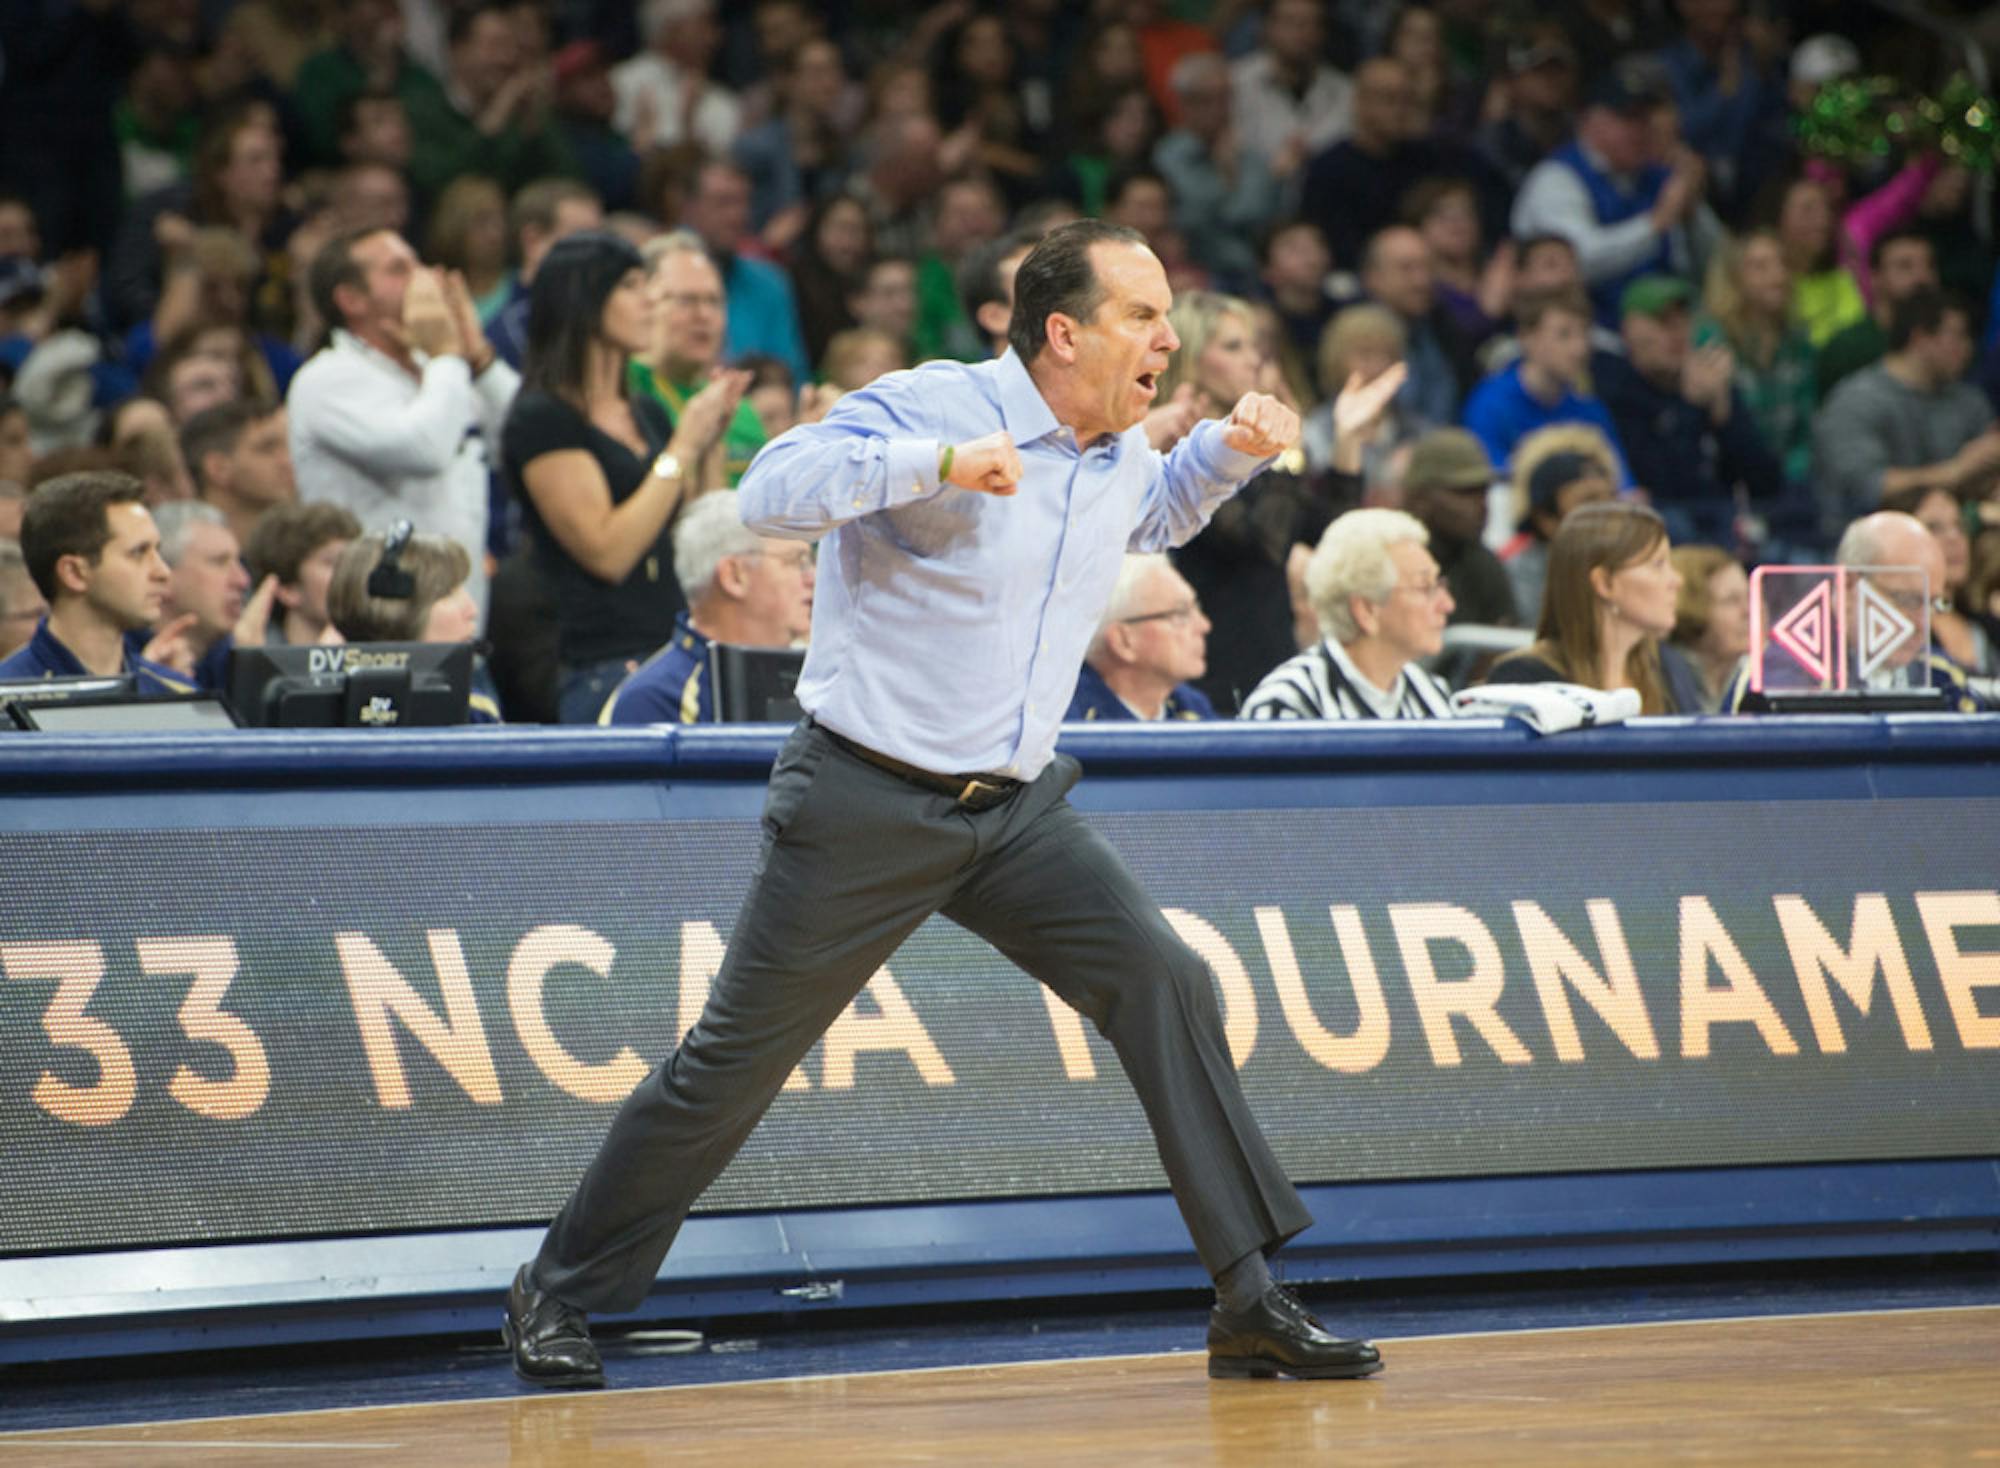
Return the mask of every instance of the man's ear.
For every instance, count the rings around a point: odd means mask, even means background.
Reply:
[[[54,566],[54,573],[59,587],[77,595],[86,593],[90,583],[88,572],[91,565],[90,559],[77,554],[68,554],[59,557]]]
[[[1079,323],[1067,314],[1058,312],[1051,312],[1045,322],[1045,349],[1052,353],[1058,360],[1066,364],[1075,363],[1077,356],[1077,340]]]
[[[368,302],[367,292],[363,286],[347,283],[335,286],[331,297],[341,320],[327,324],[344,326],[347,321],[366,314]]]
[[[1134,642],[1132,629],[1121,623],[1115,623],[1105,631],[1104,646],[1106,651],[1116,663],[1127,663],[1133,662]]]
[[[1381,606],[1361,595],[1350,595],[1349,600],[1349,612],[1359,630],[1365,636],[1377,635],[1381,626]]]
[[[715,584],[724,594],[734,599],[742,599],[748,588],[748,570],[743,555],[730,555],[722,558],[717,564],[715,575]]]

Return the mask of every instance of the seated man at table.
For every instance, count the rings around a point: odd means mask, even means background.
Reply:
[[[1142,721],[1215,719],[1213,704],[1188,681],[1206,673],[1206,638],[1210,627],[1194,591],[1163,554],[1126,555],[1111,598],[1089,650],[1065,719],[1069,721]]]
[[[170,669],[127,651],[126,635],[149,627],[159,618],[171,583],[171,573],[159,551],[160,538],[137,478],[113,471],[89,471],[56,477],[37,487],[27,500],[19,540],[29,573],[49,608],[28,644],[0,663],[0,680],[122,675],[132,679],[136,693],[144,698],[194,693],[194,685]]]
[[[1946,571],[1943,549],[1927,527],[1912,515],[1895,511],[1880,511],[1858,518],[1845,529],[1836,551],[1835,562],[1856,572],[1848,581],[1848,625],[1858,627],[1860,620],[1854,601],[1860,582],[1868,583],[1912,624],[1922,625],[1925,602],[1942,588]],[[1866,676],[1851,662],[1849,685],[1859,699],[1869,692],[1913,686],[1944,689],[1944,711],[1966,713],[1985,712],[1986,706],[1963,669],[1932,640],[1926,647],[1914,633],[1892,649],[1875,673]],[[1741,713],[1750,688],[1748,663],[1739,669],[1723,693],[1720,706],[1723,712]],[[1858,650],[1859,635],[1847,638],[1851,659]]]
[[[1260,682],[1242,708],[1239,718],[1320,720],[1453,718],[1447,691],[1415,661],[1439,653],[1454,599],[1427,547],[1429,536],[1423,524],[1403,511],[1372,508],[1348,511],[1329,526],[1312,555],[1306,573],[1306,590],[1324,637],[1318,644],[1279,665]]]
[[[600,725],[714,722],[717,718],[708,654],[711,643],[780,649],[803,642],[810,628],[814,577],[813,548],[800,542],[760,537],[742,524],[735,490],[719,490],[703,496],[682,513],[673,535],[675,572],[690,606],[677,617],[672,638],[615,688],[597,718]]]

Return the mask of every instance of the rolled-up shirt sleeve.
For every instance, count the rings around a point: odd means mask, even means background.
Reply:
[[[1158,552],[1185,544],[1203,529],[1217,507],[1271,461],[1231,449],[1225,441],[1223,420],[1204,420],[1165,456],[1155,455],[1155,472],[1141,505],[1139,519],[1127,547],[1134,553]]]
[[[906,374],[896,374],[843,397],[823,421],[794,427],[760,451],[738,486],[740,512],[745,525],[765,536],[814,540],[845,522],[935,496],[941,487],[938,471],[942,446],[938,425]]]

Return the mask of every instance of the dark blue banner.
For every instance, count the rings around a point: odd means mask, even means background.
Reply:
[[[2000,801],[1932,800],[1119,813],[1093,816],[1216,972],[1231,1045],[1254,1107],[1298,1182],[2000,1154]],[[538,1222],[564,1198],[621,1098],[698,1013],[746,883],[756,830],[747,820],[644,824],[6,834],[10,883],[0,900],[0,1250],[4,1253]],[[938,919],[909,941],[810,1056],[704,1206],[732,1210],[1126,1191],[1164,1186],[1144,1121],[1107,1045],[988,947]]]

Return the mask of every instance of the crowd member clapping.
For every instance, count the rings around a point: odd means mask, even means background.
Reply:
[[[1402,511],[1360,508],[1338,518],[1320,540],[1306,571],[1307,589],[1323,640],[1279,665],[1260,682],[1242,708],[1242,718],[1345,720],[1451,718],[1447,690],[1422,669],[1419,660],[1439,654],[1453,600],[1427,547],[1429,534],[1421,523]]]
[[[1487,680],[1492,683],[1566,682],[1604,691],[1630,688],[1639,692],[1643,713],[1685,712],[1670,702],[1660,669],[1659,642],[1674,631],[1681,577],[1672,564],[1666,525],[1651,509],[1624,501],[1581,506],[1565,520],[1551,545],[1547,582],[1534,642],[1528,649],[1501,658]]]
[[[424,269],[406,240],[385,230],[340,235],[321,249],[312,265],[312,294],[320,313],[333,328],[327,345],[298,372],[288,398],[291,454],[300,497],[345,505],[367,527],[405,518],[463,544],[472,560],[473,595],[484,606],[489,513],[488,452],[519,386],[519,376],[490,348],[463,280]]]
[[[639,252],[615,234],[588,231],[553,247],[538,276],[529,323],[527,384],[506,423],[501,456],[555,597],[562,721],[592,723],[611,689],[642,659],[665,641],[684,602],[674,575],[670,524],[685,502],[700,491],[701,462],[720,437],[722,421],[739,407],[743,383],[732,373],[688,393],[672,425],[653,399],[629,390],[629,363],[653,340],[656,313],[686,308],[670,300],[662,307]],[[706,267],[703,280],[672,283],[719,296],[715,273],[698,254],[676,256]]]
[[[1734,363],[1733,378],[1766,448],[1777,458],[1787,484],[1804,485],[1811,475],[1811,422],[1818,400],[1815,353],[1809,338],[1794,316],[1791,282],[1781,242],[1774,231],[1758,230],[1724,244],[1710,264],[1703,296],[1703,314],[1697,319],[1693,345],[1698,349],[1717,344],[1727,349]]]
[[[1283,568],[1294,544],[1313,544],[1341,504],[1325,479],[1287,471],[1281,462],[1220,507],[1206,528],[1178,552],[1176,563],[1218,628],[1209,643],[1206,671],[1184,675],[1196,679],[1209,702],[1228,714],[1262,673],[1295,651]],[[1185,397],[1198,418],[1225,417],[1243,394],[1260,389],[1264,360],[1254,338],[1250,306],[1238,298],[1200,291],[1179,295],[1168,314],[1181,343],[1158,385],[1160,402]]]

